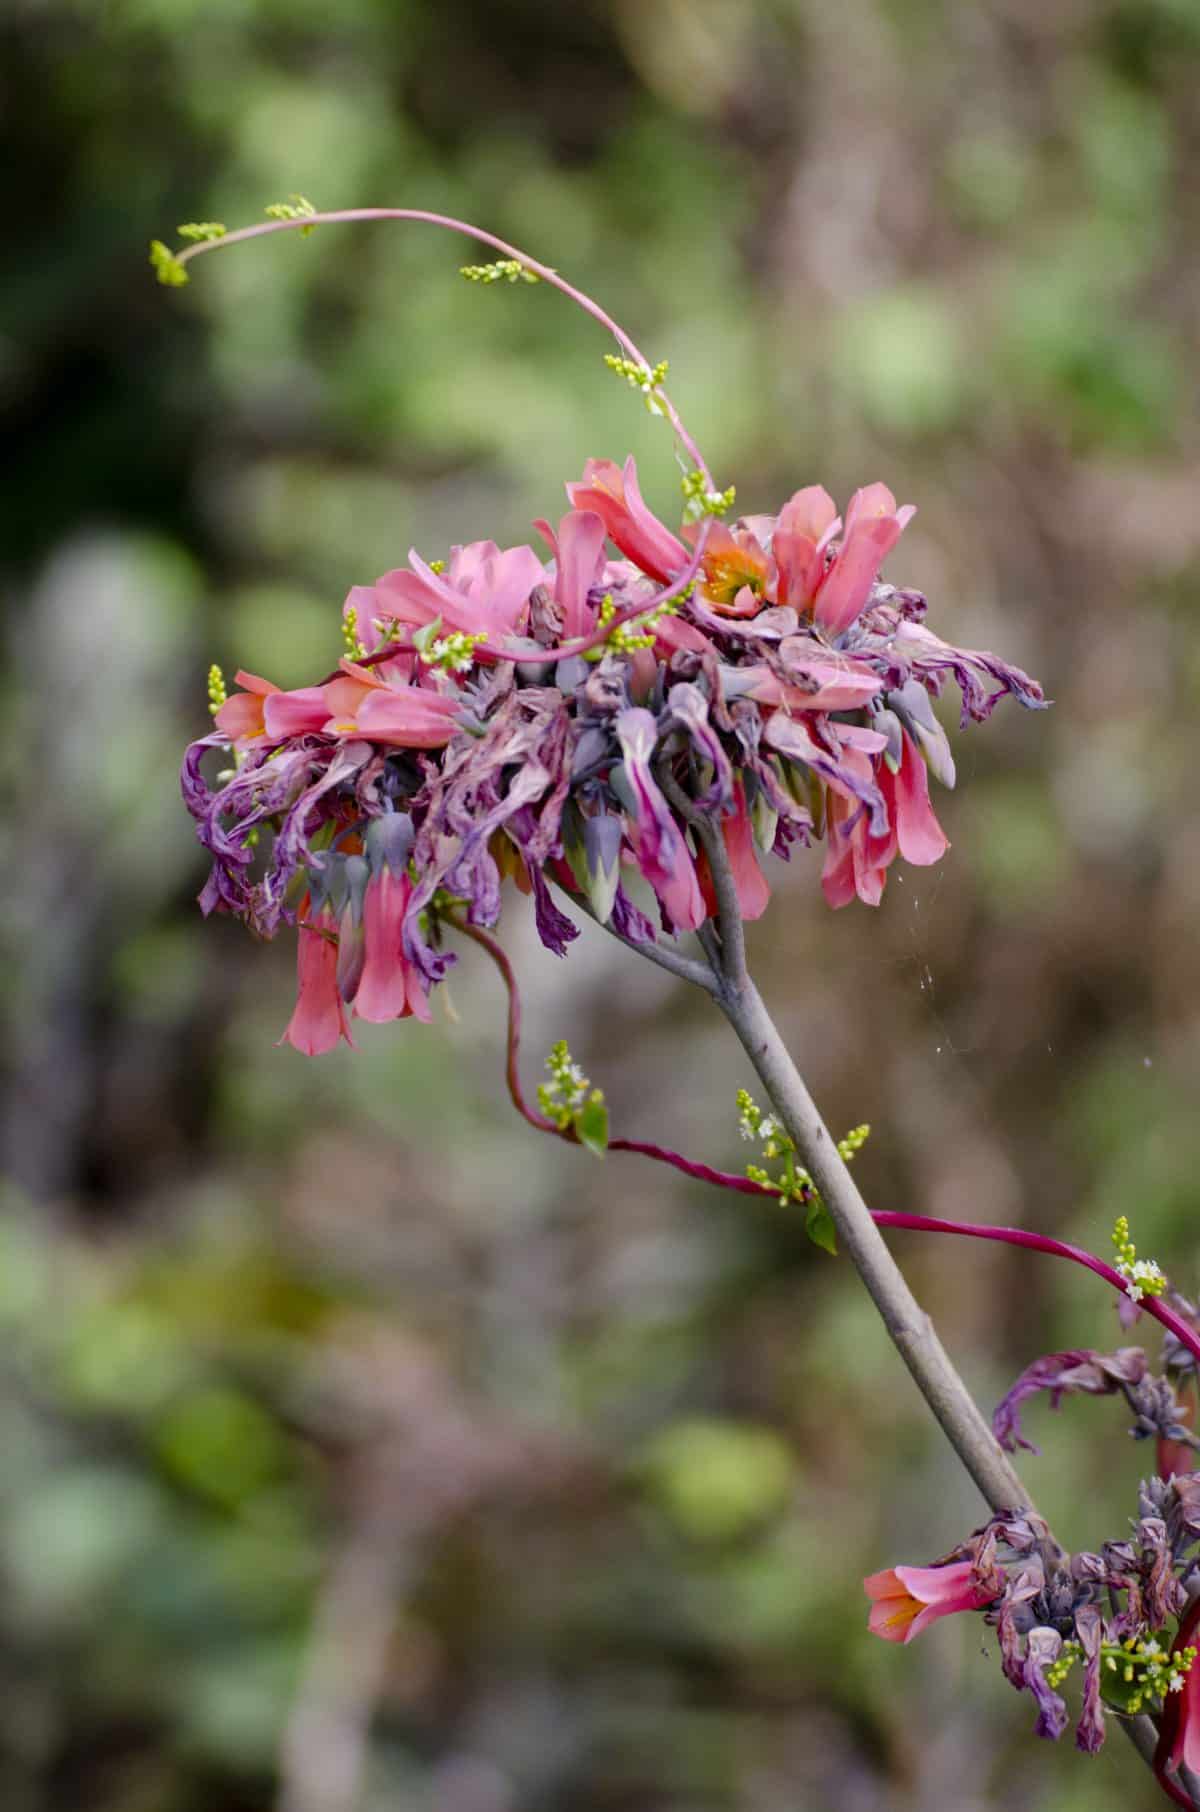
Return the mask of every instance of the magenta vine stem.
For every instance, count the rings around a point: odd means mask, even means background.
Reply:
[[[424,223],[461,234],[514,260],[533,275],[559,291],[610,332],[627,357],[648,371],[652,365],[631,337],[598,303],[555,271],[499,237],[460,219],[421,209],[389,208],[357,208],[301,214],[295,218],[266,221],[190,245],[172,255],[180,266],[205,253],[279,232],[309,229],[315,225],[390,220]],[[654,395],[684,449],[702,475],[709,490],[715,488],[707,463],[664,389],[658,386]]]
[[[1065,1259],[1091,1271],[1125,1296],[1128,1282],[1115,1268],[1082,1247],[1025,1229],[955,1221],[900,1211],[869,1210],[876,1225],[922,1232],[934,1232],[1022,1247]],[[564,1129],[529,1106],[522,1089],[519,1070],[521,1007],[519,985],[507,953],[488,933],[450,914],[449,923],[485,950],[497,968],[505,984],[508,1002],[506,1077],[509,1093],[517,1112],[536,1130],[547,1132],[574,1144],[579,1142],[572,1128]],[[607,1149],[634,1153],[672,1166],[690,1177],[729,1190],[760,1197],[779,1195],[777,1190],[735,1173],[726,1172],[654,1143],[618,1138],[609,1140]],[[1144,1295],[1139,1305],[1176,1337],[1200,1365],[1200,1335],[1181,1315],[1153,1295]]]
[[[505,1074],[509,1094],[516,1111],[536,1130],[553,1135],[573,1144],[580,1142],[572,1127],[561,1128],[557,1123],[530,1106],[524,1094],[519,1074],[519,1051],[521,1024],[521,1007],[519,987],[511,962],[502,946],[483,929],[472,925],[454,914],[445,914],[446,920],[485,951],[497,968],[506,987],[508,1006]],[[697,1180],[756,1196],[768,1193],[750,1179],[722,1171],[669,1149],[650,1142],[618,1138],[608,1140],[608,1149],[633,1153],[670,1165]]]
[[[1127,1281],[1116,1269],[1085,1249],[1054,1238],[1024,1229],[983,1224],[964,1223],[897,1211],[871,1210],[877,1224],[920,1231],[940,1232],[1020,1246],[1067,1259],[1088,1269],[1109,1283],[1122,1294],[1127,1294]],[[1139,1301],[1139,1306],[1173,1334],[1200,1364],[1200,1335],[1182,1316],[1159,1299],[1148,1294]]]

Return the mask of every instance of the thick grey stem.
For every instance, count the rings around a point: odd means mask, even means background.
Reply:
[[[842,1247],[852,1259],[917,1386],[972,1479],[994,1512],[1029,1505],[1029,1496],[941,1344],[928,1315],[919,1306],[882,1237],[853,1178],[751,980],[746,976],[736,989],[725,986],[716,995],[835,1222]],[[1121,1718],[1120,1725],[1148,1766],[1153,1766],[1158,1731],[1149,1716]],[[1195,1786],[1189,1778],[1187,1788],[1198,1806]]]
[[[692,824],[708,855],[719,907],[720,950],[704,945],[717,984],[715,997],[730,1022],[834,1220],[842,1246],[858,1270],[896,1348],[963,1465],[994,1512],[1031,1505],[1028,1494],[942,1346],[928,1315],[921,1309],[892,1256],[834,1140],[778,1032],[746,968],[743,928],[732,874],[722,835],[666,773],[662,781],[674,804]],[[1147,1765],[1153,1767],[1158,1731],[1149,1715],[1121,1718],[1121,1727]],[[1188,1777],[1185,1789],[1200,1808],[1196,1784]]]
[[[921,1309],[899,1269],[752,981],[747,976],[736,989],[727,985],[717,997],[834,1220],[841,1245],[857,1268],[892,1340],[961,1461],[994,1511],[1013,1510],[1028,1504],[1029,1496],[945,1351],[927,1314]]]

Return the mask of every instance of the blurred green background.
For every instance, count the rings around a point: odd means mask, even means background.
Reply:
[[[361,1028],[361,1049],[310,1063],[274,1045],[291,1008],[293,955],[195,911],[203,867],[174,778],[184,742],[204,731],[208,661],[305,684],[333,662],[346,588],[457,539],[523,540],[588,456],[637,452],[650,498],[677,507],[669,437],[603,369],[604,336],[546,289],[474,290],[454,275],[471,250],[426,228],[325,229],[205,260],[184,292],[155,286],[145,246],[184,219],[247,221],[293,190],[325,207],[405,203],[469,215],[597,293],[657,359],[719,478],[755,511],[818,479],[840,496],[879,476],[921,511],[888,573],[927,591],[938,630],[1021,661],[1057,702],[1040,718],[1009,708],[956,743],[961,787],[938,804],[954,846],[939,871],[896,873],[882,910],[825,911],[814,856],[777,869],[774,910],[751,934],[757,974],[834,1126],[873,1123],[859,1175],[874,1204],[1031,1223],[1103,1249],[1118,1211],[1184,1288],[1197,1287],[1200,830],[1195,813],[1200,446],[1195,405],[1200,284],[1200,9],[1195,0],[577,0],[9,0],[0,13],[5,278],[0,296],[6,960],[0,1291],[0,1805],[13,1812],[1107,1812],[1162,1803],[1119,1736],[1097,1761],[1040,1743],[974,1625],[945,1624],[903,1653],[866,1635],[863,1573],[944,1553],[980,1512],[846,1267],[810,1247],[790,1214],[538,1141],[506,1109],[495,978],[468,954],[434,1027]],[[529,991],[528,1068],[562,1034],[609,1098],[618,1130],[740,1165],[733,1094],[749,1075],[712,1010],[589,931],[560,966],[512,900],[503,933]],[[1113,1306],[1087,1277],[1024,1254],[899,1236],[896,1250],[985,1406],[1030,1358],[1057,1345],[1119,1345]],[[1032,1412],[1048,1457],[1025,1461],[1032,1492],[1073,1545],[1122,1534],[1142,1461],[1111,1404]]]

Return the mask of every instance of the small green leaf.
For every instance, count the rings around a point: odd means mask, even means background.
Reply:
[[[815,1193],[807,1208],[805,1225],[808,1237],[821,1248],[835,1257],[837,1253],[836,1231],[833,1220],[822,1198]]]
[[[607,1106],[603,1094],[598,1090],[594,1090],[575,1117],[575,1128],[581,1143],[598,1156],[603,1156],[608,1144],[609,1131]]]

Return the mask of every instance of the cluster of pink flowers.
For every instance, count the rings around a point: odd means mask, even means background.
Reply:
[[[976,1611],[996,1633],[1002,1670],[1013,1687],[1031,1694],[1038,1708],[1036,1734],[1054,1741],[1071,1721],[1060,1688],[1075,1663],[1082,1667],[1082,1705],[1076,1728],[1077,1747],[1094,1754],[1105,1742],[1105,1709],[1127,1714],[1154,1705],[1161,1713],[1155,1773],[1166,1794],[1182,1805],[1192,1804],[1179,1783],[1179,1769],[1200,1770],[1200,1477],[1188,1409],[1177,1400],[1176,1384],[1191,1388],[1197,1375],[1194,1354],[1168,1339],[1166,1374],[1153,1375],[1144,1349],[1129,1346],[1109,1355],[1081,1348],[1043,1356],[1026,1369],[997,1408],[992,1427],[1003,1448],[1030,1447],[1020,1430],[1021,1405],[1044,1393],[1053,1407],[1074,1394],[1120,1396],[1133,1413],[1133,1437],[1157,1443],[1157,1476],[1142,1482],[1130,1531],[1093,1552],[1066,1554],[1031,1509],[999,1514],[945,1559],[928,1566],[896,1566],[865,1578],[870,1631],[891,1642],[908,1644],[942,1617]],[[1189,1329],[1196,1325],[1196,1305],[1176,1298]]]
[[[880,901],[891,862],[935,863],[947,845],[929,799],[928,774],[952,786],[955,766],[930,702],[952,678],[962,694],[962,722],[984,719],[1005,692],[1032,708],[1045,703],[1036,682],[991,654],[952,646],[924,626],[925,599],[880,581],[880,568],[914,512],[880,483],[858,490],[843,515],[819,485],[797,491],[777,514],[724,524],[710,517],[672,533],[643,503],[634,466],[593,459],[567,491],[571,507],[556,527],[536,523],[550,556],[482,541],[453,549],[446,564],[420,559],[350,592],[344,611],[355,653],[319,684],[290,691],[247,673],[184,761],[183,794],[213,863],[201,905],[236,914],[266,937],[288,922],[299,926],[299,1000],[284,1038],[311,1054],[349,1038],[348,1010],[369,1021],[428,1014],[428,993],[453,959],[440,934],[448,908],[480,927],[497,922],[505,876],[532,897],[541,938],[560,955],[577,931],[550,888],[635,942],[697,930],[714,909],[712,882],[688,815],[701,810],[721,826],[745,918],[760,916],[770,895],[760,858],[825,839],[822,885],[830,906]],[[640,872],[657,902],[657,927],[624,886]],[[210,780],[204,758],[214,746],[232,751],[232,763]]]

